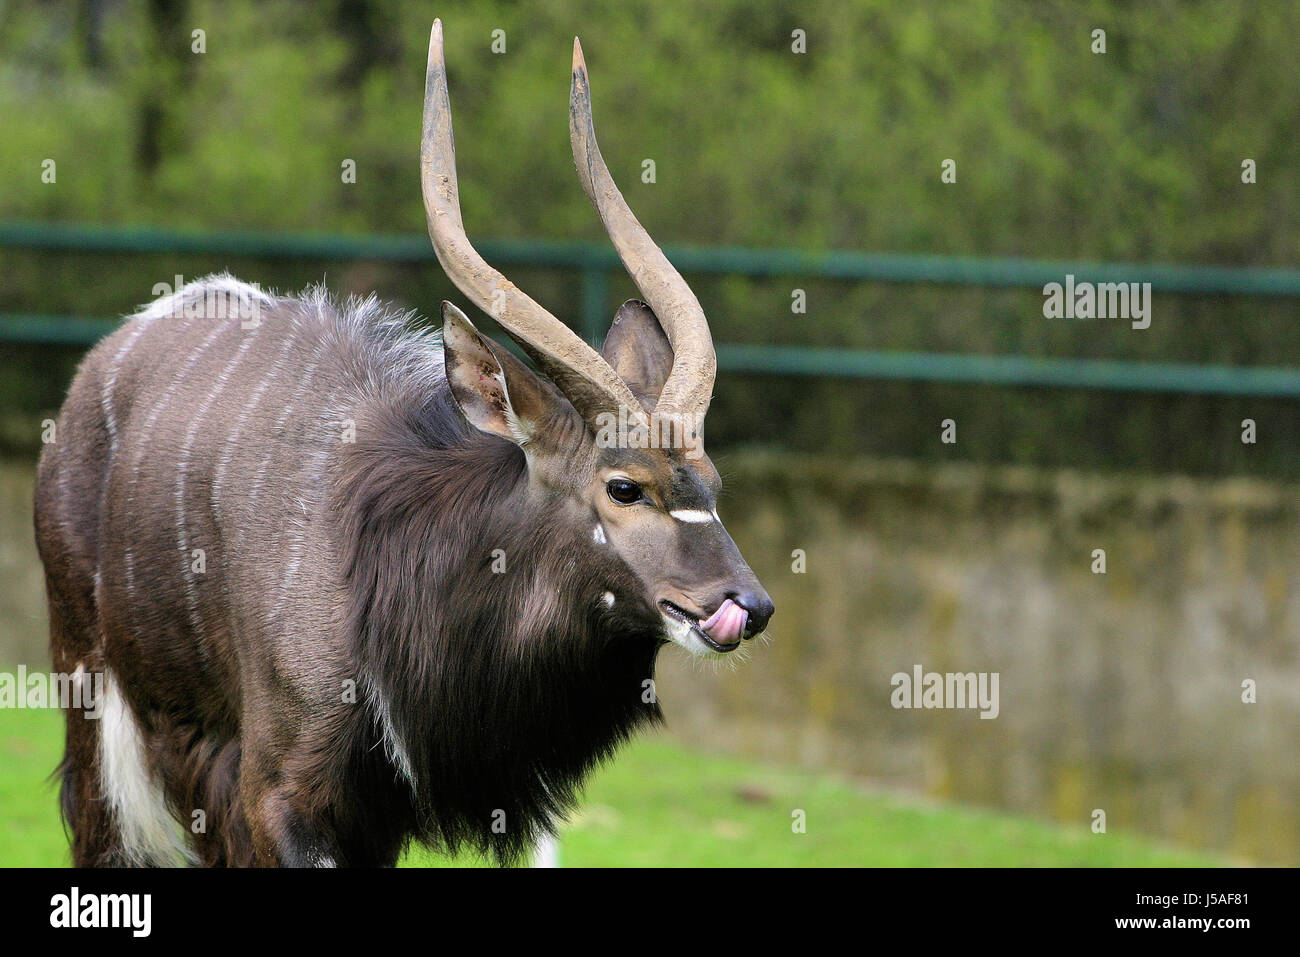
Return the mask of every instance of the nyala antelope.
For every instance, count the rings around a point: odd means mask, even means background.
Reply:
[[[191,284],[139,312],[90,352],[79,369],[39,468],[34,518],[47,580],[53,660],[61,672],[104,674],[101,720],[68,709],[60,795],[77,865],[390,866],[412,840],[450,851],[466,846],[510,863],[563,820],[585,775],[636,728],[661,718],[652,683],[657,650],[669,640],[700,656],[725,656],[766,627],[774,606],[717,517],[718,474],[697,441],[715,380],[715,353],[701,305],[628,208],[596,146],[585,61],[575,40],[570,115],[572,149],[582,184],[645,300],[623,304],[599,353],[482,260],[467,239],[460,214],[441,26],[436,20],[430,41],[421,154],[423,192],[432,242],[444,271],[471,302],[493,316],[534,362],[539,373],[478,331],[455,305],[443,303],[440,332],[412,332],[409,315],[371,299],[336,302],[320,289],[279,297],[221,275]],[[680,442],[600,442],[598,422],[672,423]]]

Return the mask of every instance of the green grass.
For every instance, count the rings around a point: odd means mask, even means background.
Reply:
[[[57,786],[51,775],[62,753],[63,723],[62,716],[58,711],[0,710],[0,867],[35,867],[66,866],[70,860],[67,841],[58,815]]]
[[[881,793],[831,775],[768,767],[747,761],[703,755],[686,750],[657,734],[640,738],[591,780],[581,809],[562,835],[561,862],[567,866],[1045,866],[1213,866],[1228,863],[1210,855],[1169,848],[1126,834],[1093,835],[1085,826],[1070,828],[994,812]],[[67,844],[57,815],[55,785],[48,779],[61,750],[61,720],[57,711],[0,711],[0,866],[66,866]],[[473,866],[483,862],[468,858],[451,861],[421,849],[406,856],[404,866]],[[792,832],[792,811],[806,812],[806,834]]]

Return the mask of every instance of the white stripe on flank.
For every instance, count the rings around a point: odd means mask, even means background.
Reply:
[[[716,520],[716,514],[710,511],[690,509],[682,509],[669,512],[670,516],[679,521],[687,523],[708,523]]]
[[[115,411],[113,405],[113,394],[116,389],[118,371],[124,358],[146,327],[146,323],[138,321],[124,343],[109,363],[101,394],[101,405],[110,442],[110,452],[115,452],[117,447],[117,424]]]
[[[127,340],[114,356],[109,365],[101,394],[101,406],[110,443],[110,451],[103,480],[98,513],[102,515],[107,512],[107,496],[112,484],[112,477],[117,463],[118,433],[116,413],[112,402],[117,385],[118,373],[127,353],[147,326],[145,322],[136,319],[135,325]],[[133,565],[128,541],[126,547],[127,575],[126,583],[128,600],[126,613],[128,628],[130,624],[130,610],[134,605]],[[61,472],[59,478],[59,488],[62,493],[64,476]],[[98,593],[100,571],[97,566],[96,572]]]
[[[110,452],[102,485],[100,504],[100,515],[106,512],[106,498],[112,483],[112,476],[117,462],[118,434],[118,425],[114,402],[119,372],[127,354],[148,326],[147,321],[139,316],[127,321],[134,326],[108,365],[101,393],[100,402],[109,439]],[[130,574],[131,564],[130,547],[128,542],[127,549],[128,577],[127,581],[129,608],[134,602],[134,582]],[[60,490],[62,490],[63,477],[61,473],[59,480]]]
[[[335,420],[331,412],[322,413],[322,434],[320,439],[324,447],[312,457],[310,466],[297,474],[298,485],[312,495],[310,507],[306,499],[299,497],[297,501],[304,518],[293,515],[288,550],[290,556],[281,579],[279,596],[274,615],[278,620],[289,597],[290,588],[303,558],[303,554],[307,546],[307,532],[309,523],[313,520],[313,509],[320,507],[321,481],[328,456],[337,453],[337,446],[328,438],[330,423]],[[329,392],[323,403],[324,408],[331,409],[336,397],[334,392]]]
[[[233,319],[242,317],[231,314],[230,305],[236,305],[235,313],[245,309],[250,311],[274,304],[274,297],[256,286],[241,281],[227,274],[219,274],[189,282],[171,294],[157,299],[137,315],[141,320],[150,321],[158,319]],[[205,309],[200,315],[187,314],[187,308],[192,303],[201,303]],[[225,314],[211,314],[207,307],[210,302],[217,307],[216,312]]]
[[[175,394],[179,385],[183,382],[198,361],[219,335],[230,327],[223,323],[216,323],[209,335],[190,353],[185,362],[175,374],[161,398],[153,405],[139,432],[134,434],[135,445],[131,468],[133,479],[127,486],[127,499],[126,514],[134,514],[136,507],[135,487],[145,458],[147,443],[159,415]],[[200,659],[207,660],[204,646],[199,644]]]
[[[138,473],[145,456],[146,441],[163,409],[173,397],[178,387],[197,363],[199,359],[221,333],[230,327],[218,322],[210,334],[192,351],[179,371],[174,373],[171,381],[159,401],[152,407],[139,435],[133,459],[133,470]]]
[[[293,414],[299,399],[305,394],[310,396],[312,387],[326,356],[318,352],[313,358],[306,374],[302,379],[300,389],[293,394],[291,399],[277,418],[268,435],[273,438],[279,438],[289,418]],[[263,460],[259,469],[252,479],[245,505],[245,513],[250,516],[257,515],[256,506],[272,463],[268,458]],[[243,547],[253,523],[247,522],[238,536],[238,546]]]
[[[150,436],[159,414],[172,398],[178,387],[195,365],[200,357],[227,326],[218,322],[210,334],[191,352],[183,366],[176,372],[160,399],[153,405],[139,432],[134,434],[134,446],[131,468],[133,479],[127,483],[126,514],[133,514],[136,507],[135,487],[145,457],[147,440]],[[128,571],[127,585],[129,600],[134,590],[133,575]],[[115,458],[109,461],[115,463]],[[200,645],[201,657],[203,652]]]
[[[128,600],[126,606],[128,617],[135,604],[135,561],[129,540],[125,545],[124,554],[125,581]],[[130,627],[130,617],[126,622]]]
[[[265,375],[241,413],[234,429],[226,439],[224,451],[214,473],[210,496],[210,502],[214,513],[219,507],[220,494],[226,470],[230,463],[230,458],[237,446],[249,419],[260,403],[268,388],[276,378],[296,342],[295,334],[298,327],[291,325],[286,335],[284,348],[269,372]]]
[[[242,337],[244,341],[217,378],[216,384],[200,405],[189,425],[181,448],[177,471],[177,481],[175,497],[178,544],[184,571],[185,593],[190,623],[196,635],[202,636],[203,630],[199,614],[196,578],[192,570],[185,506],[185,495],[190,453],[200,425],[215,399],[225,388],[236,365],[240,362],[252,343],[256,333],[256,329]]]
[[[204,354],[220,334],[228,328],[223,322],[216,322],[211,333],[191,351],[179,371],[174,373],[161,398],[154,403],[139,431],[133,433],[134,445],[131,468],[131,477],[126,486],[126,515],[135,513],[135,486],[139,478],[149,437],[162,409],[174,397],[176,389],[199,361],[200,356]],[[127,570],[126,590],[129,600],[135,589],[134,576]],[[202,660],[208,657],[203,646],[199,644],[199,656]],[[130,616],[133,602],[128,601],[126,615]],[[116,464],[116,456],[108,462]],[[105,491],[109,487],[105,481]]]
[[[161,787],[149,772],[144,739],[129,704],[124,698],[112,672],[106,669],[104,673],[102,714],[99,731],[101,785],[106,801],[112,809],[123,853],[132,864],[176,866],[194,862],[194,855],[186,843],[183,830],[170,811]]]

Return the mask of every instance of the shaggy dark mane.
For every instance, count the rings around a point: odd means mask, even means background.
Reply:
[[[411,837],[453,853],[464,845],[510,863],[573,807],[583,778],[639,725],[661,719],[660,709],[646,690],[662,635],[657,612],[644,604],[631,570],[608,554],[595,561],[574,561],[592,542],[561,517],[528,504],[525,456],[516,446],[466,426],[445,385],[417,402],[375,404],[358,421],[358,443],[346,451],[336,494],[349,597],[348,623],[368,718],[357,726],[352,771],[373,792],[356,803],[384,809],[372,825],[388,831],[390,846]],[[505,553],[506,572],[493,573],[496,549]],[[607,591],[618,597],[612,610],[601,599]]]

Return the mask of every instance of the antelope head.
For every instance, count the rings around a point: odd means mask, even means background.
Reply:
[[[700,656],[722,656],[764,630],[775,608],[725,529],[716,508],[721,479],[702,448],[702,426],[715,379],[716,358],[707,322],[697,298],[635,217],[610,176],[595,137],[588,79],[581,48],[575,37],[570,108],[571,145],[580,179],[621,259],[646,301],[628,301],[618,310],[600,353],[480,258],[466,236],[460,211],[441,22],[435,20],[430,41],[421,153],[423,194],[431,238],[440,264],[457,287],[517,342],[544,375],[538,374],[481,333],[454,304],[442,304],[445,369],[450,388],[467,421],[475,428],[519,445],[527,461],[529,493],[551,513],[589,529],[591,545],[624,562],[640,585],[641,595],[605,594],[605,602],[641,601],[661,617],[664,636]]]

